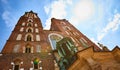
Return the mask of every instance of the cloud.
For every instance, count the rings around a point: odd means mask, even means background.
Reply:
[[[117,12],[114,16],[113,20],[108,23],[104,29],[103,27],[103,31],[102,29],[101,33],[99,33],[97,39],[98,37],[98,41],[102,40],[106,34],[108,34],[109,31],[113,31],[113,32],[117,30],[119,28],[120,22],[120,14],[118,13]]]
[[[48,15],[50,10],[49,6],[44,6],[45,13]]]
[[[66,17],[67,13],[66,9],[67,5],[68,4],[72,4],[72,0],[62,1],[64,0],[59,0],[57,1],[53,1],[50,5],[46,5],[44,8],[44,9],[47,15],[49,12],[50,14],[47,20],[46,21],[45,25],[46,23],[46,25],[44,29],[49,29],[51,24],[50,20],[51,22],[51,18],[56,17],[54,18],[61,19],[62,19]]]
[[[120,14],[118,13],[116,15],[115,13],[113,20],[110,22],[108,24],[104,29],[104,32],[108,32],[110,30],[114,31],[117,30],[120,23]]]
[[[72,4],[71,9],[70,15],[71,13],[72,15],[70,17],[70,21],[73,25],[77,26],[82,23],[85,23],[83,22],[90,20],[88,19],[92,19],[95,14],[95,5],[93,1],[91,0],[82,0],[78,1],[73,3],[75,4]]]
[[[14,23],[13,25],[14,21],[16,21],[15,18],[12,18],[15,16],[11,15],[12,14],[8,11],[4,11],[2,15],[2,19],[4,20],[6,25],[8,26],[6,27],[11,27],[15,25]]]

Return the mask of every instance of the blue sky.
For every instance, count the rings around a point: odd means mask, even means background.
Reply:
[[[0,0],[0,38],[0,51],[3,48],[11,33],[19,18],[26,12],[32,10],[37,13],[41,20],[43,25],[44,29],[49,29],[50,27],[50,19],[53,17],[60,19],[66,19],[71,23],[79,30],[95,43],[99,42],[106,46],[110,49],[113,49],[116,45],[120,46],[120,1],[118,0],[73,0],[75,1],[71,0]]]

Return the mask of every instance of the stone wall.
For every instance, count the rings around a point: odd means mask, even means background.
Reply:
[[[120,50],[117,46],[114,50],[105,52],[104,51],[98,52],[94,51],[93,48],[94,47],[89,47],[91,48],[88,48],[77,53],[77,55],[78,59],[70,66],[72,67],[69,67],[69,70],[120,70],[120,61],[119,63],[120,59]]]

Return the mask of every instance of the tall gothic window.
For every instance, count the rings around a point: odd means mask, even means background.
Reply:
[[[27,41],[32,41],[32,38],[29,34],[27,37]]]
[[[31,46],[30,45],[26,45],[25,52],[26,53],[31,53]]]
[[[28,27],[26,30],[26,32],[33,32],[33,28],[32,27]]]
[[[28,26],[30,27],[34,25],[31,23],[27,23],[27,27]]]
[[[16,59],[15,61],[14,59],[14,63],[13,70],[19,70],[20,68],[21,60],[20,59]]]
[[[31,27],[33,25],[29,24],[27,25]]]
[[[33,35],[29,33],[25,35],[25,41],[33,41]]]
[[[19,70],[19,65],[15,65],[14,70]]]
[[[63,37],[61,35],[53,33],[50,33],[52,34],[48,34],[50,35],[48,36],[53,50],[57,49],[56,48],[56,43],[62,39]]]
[[[26,47],[25,52],[26,53],[31,53],[31,48],[30,47]]]
[[[30,29],[28,29],[28,32],[32,32],[32,30]]]

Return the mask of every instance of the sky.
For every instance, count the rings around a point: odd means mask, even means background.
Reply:
[[[19,19],[24,13],[32,10],[33,11],[37,13],[40,18],[42,22],[43,27],[48,30],[49,29],[51,24],[51,20],[50,19],[54,17],[54,18],[61,19],[66,19],[72,24],[81,32],[85,35],[91,40],[95,43],[97,44],[98,42],[106,46],[111,50],[117,45],[120,46],[120,0],[0,0],[0,51],[2,50],[5,44],[13,30]]]

